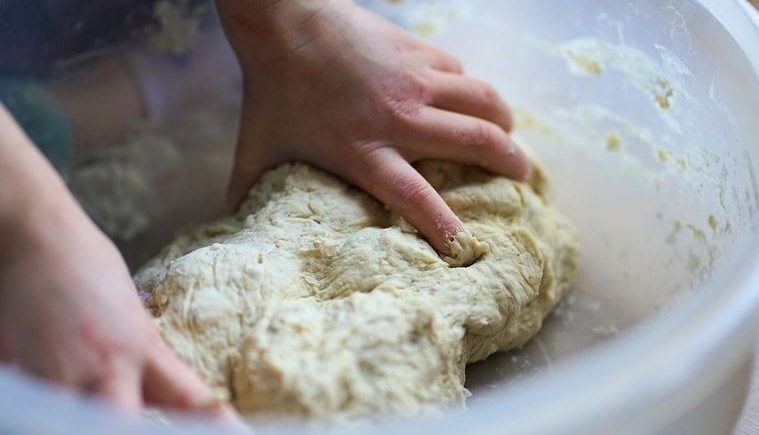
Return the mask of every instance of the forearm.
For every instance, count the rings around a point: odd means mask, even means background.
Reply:
[[[69,222],[71,217],[81,213],[62,180],[44,157],[27,138],[4,108],[0,105],[0,238],[4,245],[2,251],[9,252],[16,248],[21,239],[26,239],[29,234],[46,226],[42,222],[46,221]],[[4,255],[0,251],[0,261]]]

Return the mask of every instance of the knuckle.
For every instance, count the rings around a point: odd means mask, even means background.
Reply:
[[[394,81],[379,87],[377,99],[378,103],[378,112],[391,121],[397,123],[406,124],[414,120],[424,106],[429,101],[431,94],[431,89],[428,82],[422,73],[409,73]]]
[[[497,146],[500,138],[495,128],[484,122],[476,122],[465,135],[462,142],[466,147],[481,148],[492,148]]]
[[[435,46],[430,45],[427,48],[433,55],[436,59],[438,64],[440,64],[444,68],[456,72],[463,70],[463,67],[461,63],[458,59],[447,52]]]
[[[365,143],[360,145],[356,149],[356,153],[352,155],[354,162],[350,164],[345,165],[348,169],[349,176],[358,180],[370,177],[376,177],[380,169],[383,159],[382,157],[383,145],[375,143]]]
[[[419,179],[404,180],[396,183],[396,192],[400,202],[400,208],[405,209],[422,204],[430,201],[436,193],[420,176]]]
[[[381,117],[392,123],[405,123],[414,117],[415,111],[413,103],[401,97],[391,94],[385,94],[380,96],[380,101],[378,111]]]
[[[481,98],[484,104],[488,106],[496,106],[500,105],[501,98],[499,94],[495,88],[487,84],[483,84],[481,92]]]
[[[417,97],[424,97],[429,89],[428,82],[429,84],[429,74],[423,69],[419,69],[419,70],[407,72],[405,78],[406,82],[411,89],[415,91],[413,95]]]
[[[444,58],[447,65],[449,69],[455,72],[459,72],[463,71],[463,64],[456,58],[446,54]]]

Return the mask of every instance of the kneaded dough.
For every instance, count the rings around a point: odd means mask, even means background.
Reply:
[[[283,165],[265,174],[235,215],[184,233],[136,276],[139,289],[152,293],[148,303],[167,343],[214,387],[228,389],[232,403],[245,415],[277,414],[315,419],[358,418],[380,413],[408,415],[463,403],[469,392],[464,388],[465,364],[481,360],[494,352],[520,347],[539,331],[543,320],[569,287],[575,275],[579,247],[574,230],[545,197],[545,179],[537,167],[528,183],[519,183],[478,169],[444,162],[429,161],[416,165],[470,230],[456,239],[455,258],[446,262],[404,221],[363,192],[319,170],[303,164]],[[475,261],[467,267],[454,267],[457,258],[464,264]]]

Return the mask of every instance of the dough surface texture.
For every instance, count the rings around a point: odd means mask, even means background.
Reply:
[[[367,194],[319,170],[303,164],[284,165],[267,172],[252,190],[237,214],[185,232],[134,277],[140,290],[151,293],[148,304],[167,343],[214,387],[228,389],[232,403],[246,416],[284,415],[316,420],[351,419],[382,413],[409,415],[462,404],[469,393],[464,386],[465,364],[481,360],[495,352],[520,347],[539,331],[543,320],[573,282],[579,249],[573,226],[557,213],[545,195],[546,182],[538,167],[527,183],[519,183],[472,167],[429,160],[416,165],[466,225],[468,232],[457,237],[455,253],[472,256],[467,267],[454,267],[438,255],[410,226]]]

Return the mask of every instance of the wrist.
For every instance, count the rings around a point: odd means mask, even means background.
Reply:
[[[286,59],[292,52],[305,45],[320,35],[325,20],[348,13],[354,5],[352,0],[259,0],[255,2],[248,0],[218,0],[216,2],[224,29],[233,47],[244,70],[249,66],[263,65]]]
[[[3,242],[3,248],[0,252],[0,260],[5,255],[14,255],[17,249],[25,245],[44,228],[49,232],[57,231],[58,224],[74,222],[81,219],[75,216],[79,215],[84,216],[73,197],[68,191],[63,181],[41,154],[28,140],[8,114],[0,107],[0,238]]]
[[[43,190],[30,190],[22,197],[17,198],[10,203],[11,212],[4,214],[0,220],[0,238],[7,242],[5,254],[14,255],[33,249],[41,247],[52,241],[63,238],[76,224],[82,217],[77,204],[64,187],[50,186]],[[0,253],[0,263],[3,259],[3,253]]]

